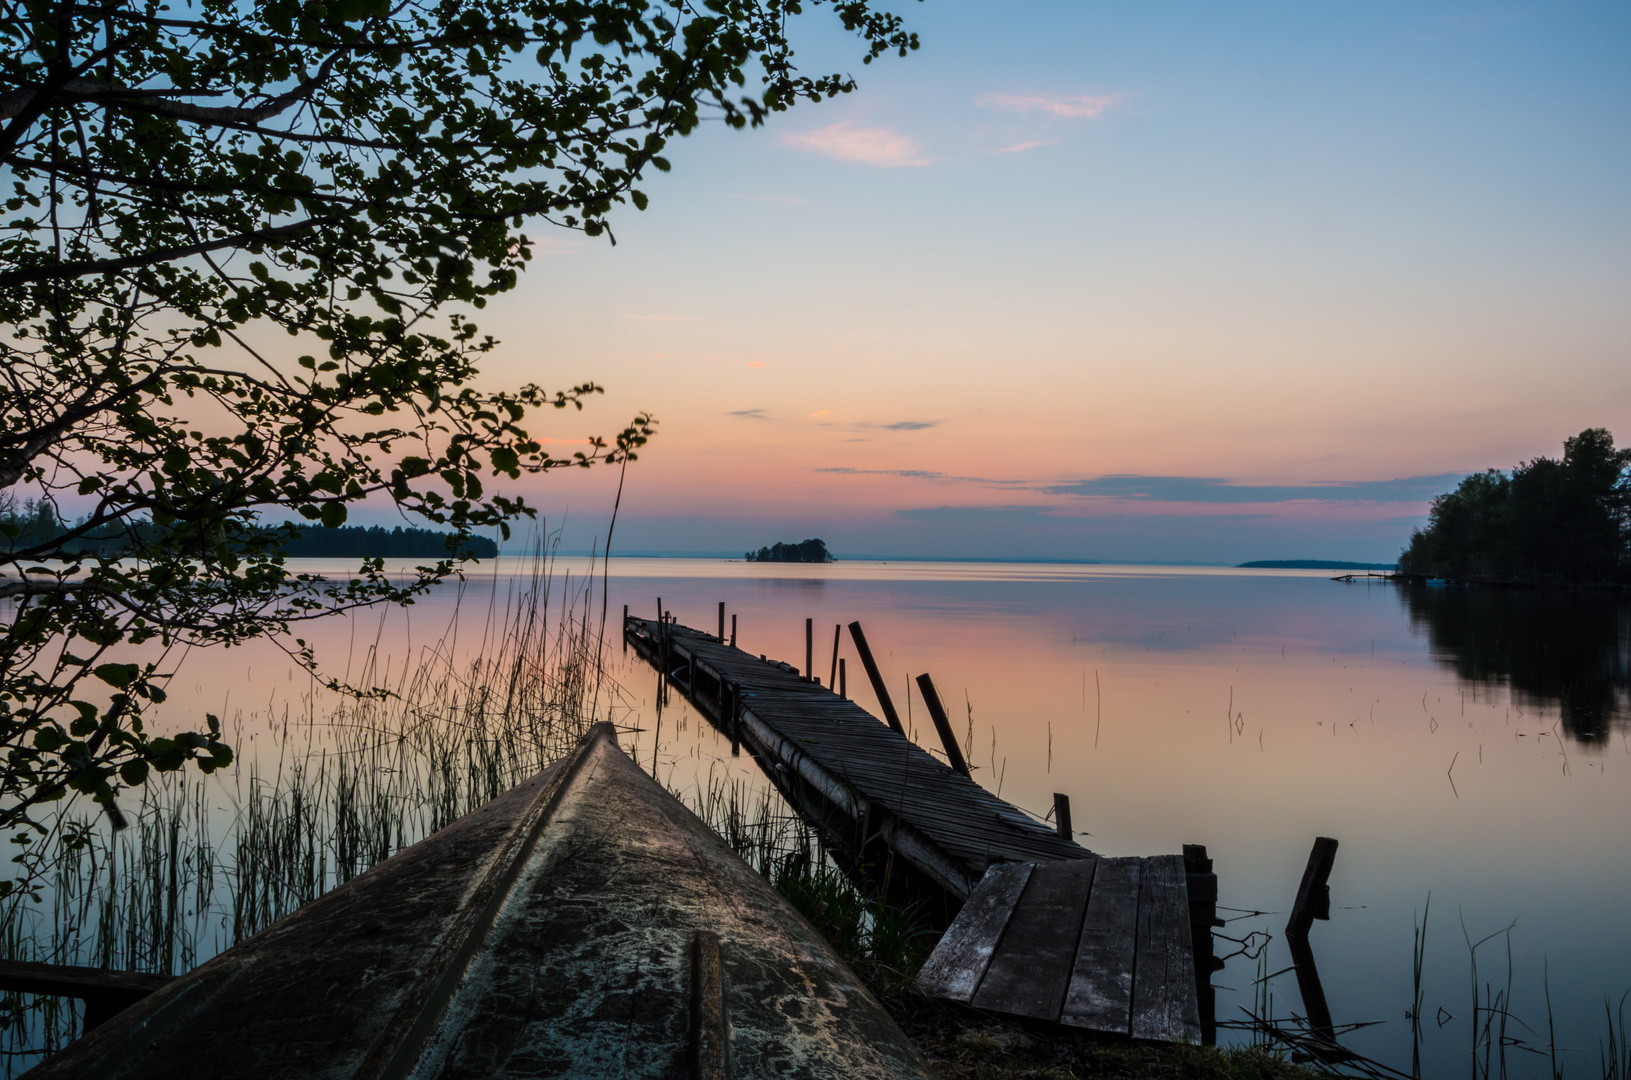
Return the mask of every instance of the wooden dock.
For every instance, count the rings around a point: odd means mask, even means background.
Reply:
[[[625,617],[624,638],[711,722],[750,752],[789,802],[818,820],[838,856],[853,866],[893,866],[943,894],[948,928],[918,984],[927,992],[980,1008],[1147,1039],[1211,1041],[1211,949],[1217,883],[1203,847],[1186,846],[1185,854],[1147,858],[1103,858],[1008,804],[852,702],[785,663],[747,654],[718,637],[669,621]]]
[[[1171,855],[1142,858],[1101,858],[1041,864],[1009,863],[993,867],[928,959],[916,983],[929,994],[981,1008],[1143,1039],[1198,1042],[1204,1038],[1197,998],[1195,964],[1184,858]]]
[[[879,844],[948,894],[959,908],[994,863],[1091,859],[1093,853],[1018,810],[890,728],[850,700],[798,674],[789,664],[763,660],[687,626],[629,617],[625,625],[625,638],[644,658],[665,669],[673,682],[712,723],[747,746],[792,805],[808,807],[817,799],[846,819],[852,828],[833,834],[844,855],[857,859]]]

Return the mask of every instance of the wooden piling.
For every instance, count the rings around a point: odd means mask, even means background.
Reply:
[[[855,621],[848,624],[851,636],[872,686],[888,727],[904,736],[905,732],[868,644],[860,623]]]
[[[732,686],[729,695],[729,729],[731,741],[731,753],[733,757],[740,756],[741,710],[741,698],[739,686]]]
[[[629,605],[624,603],[623,608],[622,636],[623,640],[623,651],[625,654],[628,650],[628,639],[627,634],[629,611]]]
[[[732,612],[731,619],[730,646],[735,648],[737,640],[737,615]]]
[[[813,669],[813,618],[805,618],[806,656],[803,674],[807,680],[813,680],[814,676]]]
[[[944,708],[937,691],[930,676],[926,673],[918,676],[916,680],[952,768],[966,776],[971,776],[970,770],[964,759]]]
[[[1057,835],[1062,839],[1068,841],[1072,840],[1073,836],[1069,797],[1065,793],[1053,793],[1055,817],[1055,827]]]
[[[838,653],[841,635],[841,624],[835,624],[835,631],[832,655],[832,662],[828,686],[837,688]]]
[[[845,662],[844,658],[840,658],[838,662],[838,692],[840,697],[847,698],[847,674],[845,668]]]
[[[1306,936],[1314,919],[1327,920],[1329,916],[1330,902],[1328,879],[1334,864],[1338,841],[1328,837],[1316,837],[1286,928],[1286,934]]]
[[[718,636],[722,643],[725,639],[725,622],[726,606],[724,601],[718,602]]]

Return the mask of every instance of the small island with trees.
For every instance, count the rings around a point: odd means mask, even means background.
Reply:
[[[1610,431],[1595,427],[1565,441],[1562,460],[1540,457],[1518,465],[1509,473],[1493,469],[1464,478],[1455,490],[1433,499],[1428,526],[1415,532],[1398,562],[1400,579],[1440,579],[1497,584],[1631,585],[1631,448],[1616,449]]]
[[[829,563],[835,560],[822,539],[808,539],[798,543],[786,543],[778,542],[768,547],[761,547],[757,552],[749,551],[744,553],[744,560],[753,562]]]

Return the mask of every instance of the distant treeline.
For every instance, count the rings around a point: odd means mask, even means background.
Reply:
[[[442,558],[450,555],[449,542],[456,534],[423,528],[342,526],[335,528],[295,523],[299,535],[286,543],[284,553],[291,557],[360,558]],[[20,505],[0,506],[0,549],[23,550],[52,540],[71,530],[48,501],[29,500]],[[70,551],[116,556],[135,541],[152,541],[160,538],[152,524],[144,521],[129,524],[112,524],[88,531],[69,546]],[[497,557],[497,543],[488,537],[466,537],[461,549],[479,558]]]
[[[450,555],[449,542],[456,534],[427,529],[395,527],[389,530],[382,527],[343,526],[338,528],[298,525],[301,535],[287,544],[285,551],[289,557],[359,558],[441,558]],[[470,536],[464,539],[462,548],[477,558],[494,558],[498,552],[496,542],[490,538]]]
[[[1365,570],[1395,570],[1394,564],[1369,563],[1327,560],[1260,560],[1239,564],[1239,568],[1295,569],[1344,570],[1358,571]]]
[[[1616,450],[1611,432],[1597,427],[1565,441],[1562,460],[1541,457],[1518,465],[1509,474],[1495,469],[1466,477],[1454,491],[1434,499],[1428,526],[1414,533],[1398,564],[1401,574],[1464,580],[1578,584],[1631,583],[1631,448]]]
[[[743,554],[746,561],[769,562],[825,563],[834,561],[834,556],[830,553],[821,539],[808,539],[802,542],[790,544],[778,542],[772,546],[760,548],[757,553],[750,551]]]

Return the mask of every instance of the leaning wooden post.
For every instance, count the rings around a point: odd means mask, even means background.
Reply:
[[[926,673],[918,676],[916,680],[952,768],[963,775],[971,777],[970,771],[957,744],[956,739],[945,710],[930,676]]]
[[[1314,919],[1329,919],[1330,901],[1328,879],[1334,864],[1338,841],[1328,837],[1316,837],[1286,929],[1286,934],[1306,937]]]
[[[837,674],[839,661],[838,656],[841,634],[841,624],[835,624],[835,631],[832,658],[832,663],[828,686],[836,689],[838,685]]]
[[[803,674],[806,681],[813,680],[813,618],[806,618],[805,622],[806,650],[806,661]]]
[[[1060,839],[1068,841],[1072,840],[1073,836],[1069,796],[1062,793],[1053,793],[1056,828],[1056,832]]]
[[[731,750],[732,756],[740,756],[741,700],[740,687],[733,685],[730,692],[730,714],[729,729],[731,741]]]
[[[868,645],[860,623],[856,621],[849,624],[849,629],[854,643],[884,715],[885,722],[896,732],[904,735],[905,731],[896,712],[886,686]]]

